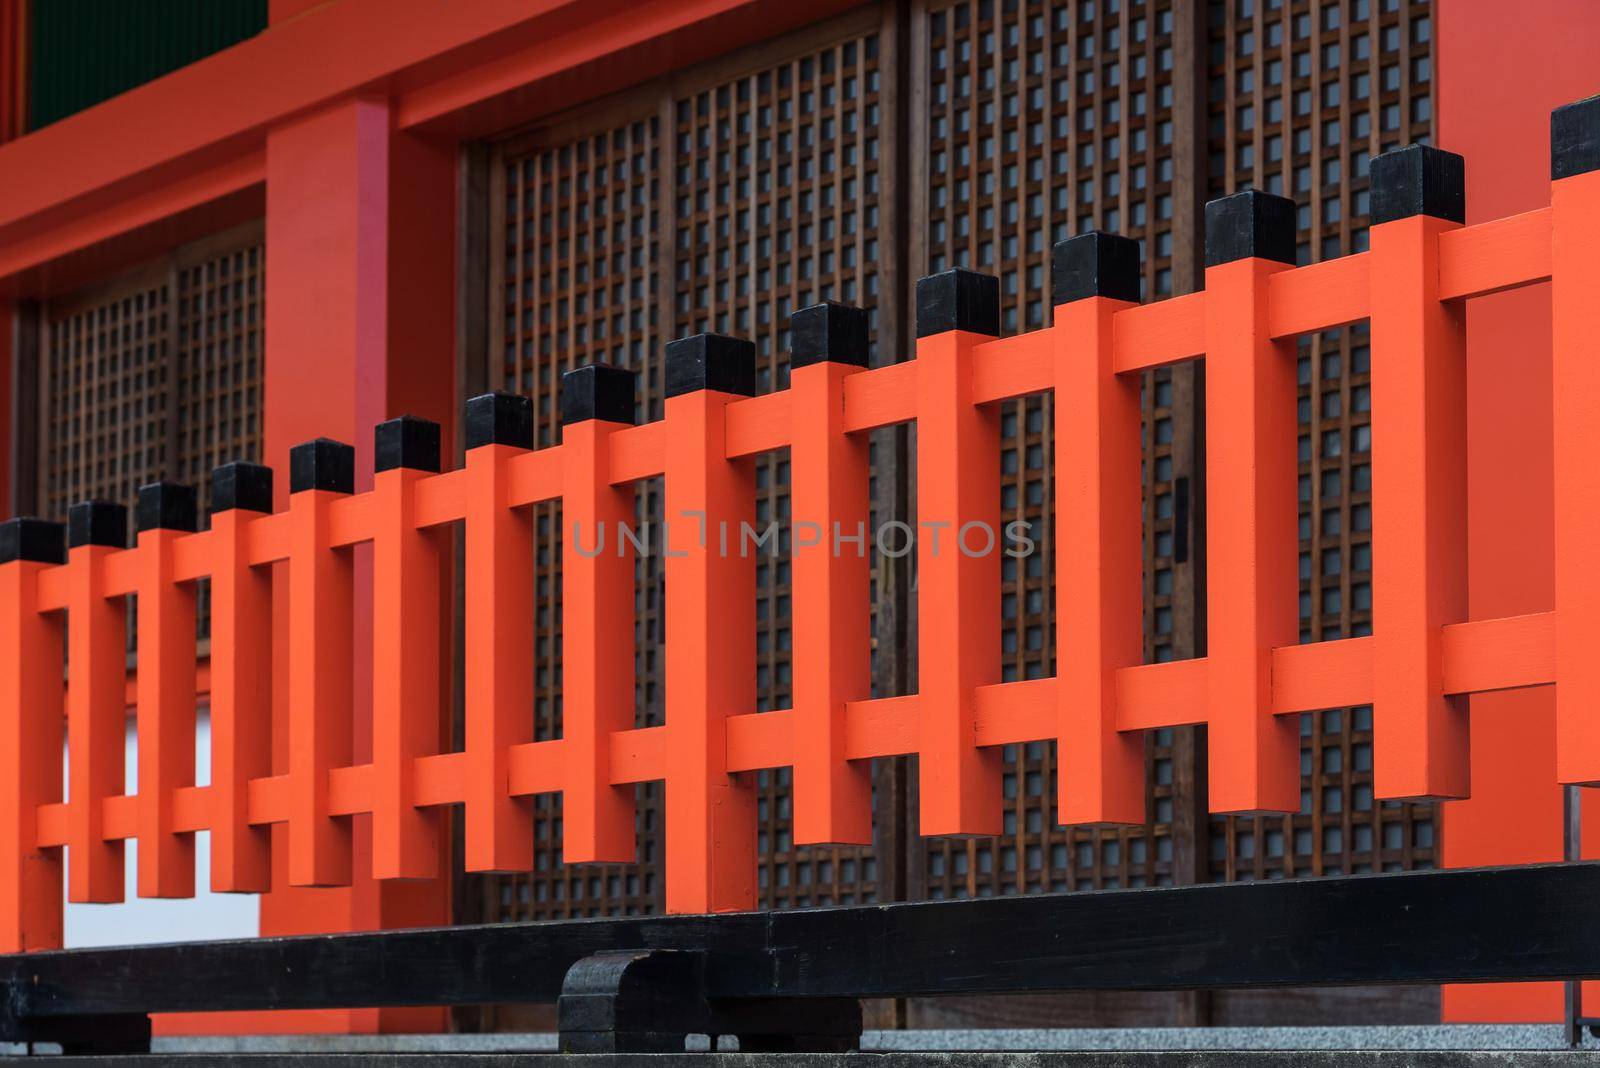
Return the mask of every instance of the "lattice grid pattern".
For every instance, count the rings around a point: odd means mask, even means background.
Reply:
[[[928,185],[913,198],[927,204],[927,273],[961,265],[1001,276],[1003,334],[1037,329],[1047,322],[1050,244],[1094,227],[1142,240],[1146,300],[1173,293],[1172,14],[1171,3],[1005,3],[971,0],[935,6],[927,13]],[[922,840],[926,893],[935,898],[1051,890],[1164,884],[1172,879],[1173,731],[1154,731],[1147,744],[1148,826],[1106,833],[1057,826],[1055,746],[1045,743],[1006,747],[1006,834],[996,841]],[[1040,550],[1003,564],[1003,650],[1006,681],[1055,675],[1053,518],[1053,399],[1037,395],[1003,406],[1002,505],[1006,521],[1026,523]],[[1144,376],[1146,620],[1147,659],[1166,660],[1174,656],[1173,575],[1177,506],[1173,447],[1176,428],[1171,373],[1164,370]]]
[[[661,347],[672,338],[706,330],[748,336],[758,344],[758,390],[786,387],[789,311],[826,298],[875,307],[881,74],[875,33],[856,35],[697,89],[641,94],[644,113],[627,122],[507,147],[498,163],[504,254],[495,259],[501,383],[534,398],[539,447],[559,442],[559,374],[574,366],[600,359],[640,371],[640,419],[661,418]],[[503,919],[652,912],[659,908],[657,786],[640,788],[640,866],[586,871],[559,863],[559,798],[538,798],[539,872],[496,879],[490,897]],[[876,861],[870,849],[794,849],[791,837],[790,770],[760,771],[762,902],[771,906],[862,902],[876,898]],[[789,553],[786,535],[774,556],[758,564],[758,705],[761,710],[789,707]],[[541,505],[538,514],[538,737],[559,733],[559,505]],[[639,726],[661,722],[662,576],[658,557],[642,560],[637,582]],[[757,527],[788,519],[788,463],[782,452],[758,463]],[[637,499],[640,522],[661,516],[660,479],[643,482]]]
[[[1213,0],[1210,6],[1210,170],[1212,196],[1252,187],[1295,198],[1299,209],[1299,263],[1316,262],[1367,249],[1369,156],[1413,142],[1429,143],[1431,131],[1432,5],[1426,0]],[[1302,642],[1371,634],[1370,355],[1365,323],[1299,339]],[[1307,713],[1302,718],[1303,812],[1292,819],[1213,820],[1210,858],[1212,878],[1224,880],[1432,867],[1435,862],[1436,807],[1373,801],[1370,707]]]

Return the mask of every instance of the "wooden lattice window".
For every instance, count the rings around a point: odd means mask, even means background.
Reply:
[[[199,490],[202,521],[209,508],[211,468],[234,459],[259,460],[262,416],[264,250],[261,224],[253,223],[182,248],[166,259],[68,297],[47,301],[41,309],[38,514],[62,520],[73,502],[97,497],[133,506],[139,486],[163,478],[189,483]],[[207,634],[206,581],[201,581],[200,636]]]
[[[1392,148],[1431,140],[1432,5],[1426,0],[1215,0],[1209,5],[1210,93],[1209,166],[1212,196],[1252,187],[1296,199],[1299,212],[1299,262],[1305,264],[1367,249],[1369,157]],[[1316,641],[1371,634],[1370,359],[1367,325],[1363,323],[1302,338],[1299,343],[1301,641]],[[1372,711],[1369,706],[1307,713],[1302,718],[1302,812],[1290,818],[1216,818],[1211,827],[1210,870],[1216,880],[1346,874],[1431,867],[1437,862],[1438,807],[1374,800],[1372,784]]]
[[[1047,324],[1050,248],[1055,241],[1097,227],[1142,241],[1145,297],[1153,301],[1173,293],[1172,5],[1165,1],[1108,5],[963,0],[930,4],[914,23],[925,44],[926,128],[926,183],[914,192],[913,216],[925,214],[926,272],[960,266],[1000,276],[1003,334],[1037,329]],[[1194,802],[1179,792],[1172,730],[1152,731],[1146,743],[1147,825],[1109,832],[1058,825],[1056,753],[1050,742],[1004,749],[1007,808],[1003,837],[962,841],[913,839],[913,892],[936,898],[1057,890],[1162,885],[1173,881],[1175,805]],[[1002,503],[1005,521],[1028,523],[1040,551],[1003,564],[1003,647],[1005,681],[1055,675],[1053,504],[1053,402],[1047,394],[1004,404],[1002,412]],[[1176,643],[1175,570],[1189,561],[1181,517],[1183,446],[1171,371],[1147,375],[1143,387],[1145,461],[1146,656],[1155,661],[1188,654]]]
[[[579,115],[497,146],[492,171],[492,231],[500,245],[491,258],[491,381],[534,398],[539,447],[559,442],[559,374],[574,366],[600,359],[640,371],[640,420],[662,417],[661,352],[668,339],[704,331],[738,334],[756,340],[761,390],[787,385],[787,318],[793,309],[828,298],[876,308],[882,103],[877,15],[819,27],[781,51],[739,56],[695,75],[652,86],[590,114]],[[639,865],[611,868],[562,867],[557,845],[561,805],[556,796],[538,800],[538,871],[490,881],[489,905],[499,919],[650,912],[659,908],[659,786],[639,788]],[[872,849],[794,849],[790,836],[789,775],[761,773],[761,892],[764,905],[847,903],[876,900],[876,861]],[[537,723],[540,738],[559,736],[559,506],[544,506],[536,518],[539,610]],[[789,556],[786,543],[758,563],[758,709],[789,707]],[[660,559],[644,556],[637,574],[638,722],[661,723],[663,681]],[[787,517],[788,465],[782,454],[761,459],[758,470],[758,526]],[[659,521],[663,488],[656,478],[638,488],[639,519]]]

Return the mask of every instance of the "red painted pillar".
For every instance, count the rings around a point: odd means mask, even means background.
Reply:
[[[455,415],[453,341],[455,146],[428,143],[395,130],[391,104],[381,97],[347,99],[268,132],[267,165],[264,462],[273,469],[279,508],[289,501],[289,450],[295,445],[323,436],[354,445],[357,493],[373,487],[375,424],[396,415],[413,414],[442,424],[442,441],[452,442]],[[261,934],[272,935],[441,924],[450,922],[449,879],[375,882],[370,816],[353,818],[353,867],[349,887],[289,888],[285,827],[274,828],[273,891],[261,897]],[[443,1009],[283,1013],[174,1021],[171,1029],[306,1031],[426,1030],[444,1026]],[[372,760],[373,555],[368,544],[354,552],[352,659],[355,763]],[[279,685],[273,694],[274,772],[287,772],[288,688]],[[287,656],[286,574],[275,577],[274,660]],[[440,873],[448,872],[448,843],[441,843]],[[440,718],[440,742],[448,743],[448,722]]]
[[[1504,4],[1496,0],[1455,0],[1438,6],[1436,106],[1439,146],[1465,156],[1468,224],[1544,207],[1550,203],[1549,127],[1552,108],[1600,92],[1600,7],[1587,0],[1549,0],[1536,4]],[[1553,608],[1553,506],[1550,289],[1543,285],[1472,300],[1467,311],[1469,614],[1474,620]],[[1471,799],[1444,805],[1442,861],[1450,867],[1557,860],[1561,857],[1561,791],[1555,784],[1554,692],[1545,688],[1471,697]],[[1560,1019],[1561,986],[1544,983],[1446,988],[1442,1015],[1448,1021],[1524,1021]],[[1600,840],[1600,810],[1587,803],[1586,853]],[[1586,997],[1591,1003],[1600,992],[1591,983]]]

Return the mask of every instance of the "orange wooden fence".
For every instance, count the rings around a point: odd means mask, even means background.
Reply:
[[[567,863],[632,861],[634,783],[665,781],[667,909],[680,913],[756,906],[756,769],[793,766],[797,844],[871,841],[870,758],[919,756],[922,834],[985,835],[1002,830],[1001,745],[1053,739],[1060,745],[1060,815],[1066,823],[1143,823],[1142,730],[1204,722],[1210,732],[1210,809],[1222,813],[1299,810],[1298,711],[1373,703],[1377,796],[1445,799],[1469,793],[1465,694],[1557,682],[1561,781],[1600,781],[1600,480],[1590,463],[1600,426],[1600,102],[1557,111],[1551,208],[1466,227],[1461,159],[1418,145],[1373,160],[1371,250],[1296,269],[1294,203],[1251,191],[1208,204],[1205,291],[1140,306],[1137,243],[1092,232],[1055,246],[1052,327],[1000,340],[998,281],[957,270],[918,283],[916,359],[867,370],[865,313],[832,303],[794,313],[791,388],[755,397],[751,344],[704,334],[668,346],[665,419],[635,427],[632,374],[604,366],[565,376],[562,445],[533,452],[529,400],[498,393],[468,403],[466,466],[440,474],[438,427],[407,417],[377,427],[375,488],[353,495],[353,449],[324,439],[293,449],[289,508],[274,513],[269,470],[243,463],[217,469],[210,529],[197,533],[193,490],[164,483],[140,491],[137,546],[125,549],[125,508],[86,502],[62,526],[23,518],[0,529],[0,950],[59,946],[64,852],[71,901],[121,900],[124,840],[137,840],[140,895],[192,895],[195,831],[212,833],[211,886],[233,892],[269,888],[269,825],[286,823],[291,884],[338,885],[351,879],[351,816],[371,812],[377,878],[430,877],[446,806],[463,804],[469,870],[522,871],[533,866],[532,796],[561,791]],[[1504,619],[1466,617],[1464,300],[1549,280],[1555,312],[1556,601],[1554,611]],[[1302,646],[1297,640],[1296,334],[1371,319],[1375,634]],[[1187,662],[1141,664],[1139,372],[1203,356],[1207,364],[1208,656]],[[998,402],[1055,389],[1058,678],[1001,683]],[[919,685],[914,695],[872,698],[869,671],[868,430],[916,422]],[[754,522],[754,456],[791,449],[794,708],[755,714],[756,555],[739,524]],[[633,483],[666,479],[666,723],[635,728],[634,637]],[[563,737],[533,739],[533,503],[563,502]],[[465,746],[439,752],[443,540],[452,523],[465,526]],[[352,546],[373,544],[373,760],[352,763]],[[195,582],[210,577],[212,783],[195,786]],[[123,782],[126,595],[137,594],[137,784]],[[287,663],[272,663],[273,565],[286,563],[289,648]],[[270,694],[287,686],[288,766],[271,771]]]

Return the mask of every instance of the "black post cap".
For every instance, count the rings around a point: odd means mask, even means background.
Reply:
[[[506,445],[530,450],[533,445],[533,416],[531,399],[521,395],[499,391],[472,397],[466,405],[466,448],[472,449],[488,445]]]
[[[1600,94],[1556,108],[1551,112],[1551,178],[1555,180],[1593,171],[1600,170]]]
[[[1052,301],[1055,306],[1091,297],[1102,297],[1138,303],[1141,290],[1141,268],[1139,244],[1135,239],[1099,231],[1091,231],[1056,242],[1052,251]]]
[[[354,492],[354,462],[355,452],[353,446],[326,438],[320,438],[291,447],[290,454],[290,493],[312,490],[323,490],[346,494]]]
[[[1373,157],[1370,168],[1371,210],[1373,224],[1379,224],[1420,215],[1461,223],[1465,221],[1465,181],[1463,156],[1430,146],[1413,144]]]
[[[19,517],[0,522],[0,564],[24,561],[52,564],[61,564],[66,562],[66,529],[63,524],[31,517]]]
[[[563,426],[591,420],[595,420],[632,425],[635,421],[635,399],[637,375],[634,371],[604,363],[594,363],[567,371],[562,375],[561,394],[561,412]]]
[[[791,346],[791,368],[799,368],[818,363],[831,362],[860,367],[868,366],[869,313],[864,309],[832,301],[827,301],[792,312],[790,318]]]
[[[1250,189],[1208,202],[1205,207],[1205,266],[1211,267],[1247,258],[1260,258],[1288,264],[1295,264],[1297,227],[1295,203],[1290,199]]]
[[[266,466],[240,461],[235,461],[214,468],[212,474],[211,510],[213,514],[238,509],[270,514],[273,509],[273,470]]]
[[[120,503],[98,500],[89,500],[72,504],[68,510],[68,548],[92,545],[125,548],[127,543],[128,509]]]
[[[160,481],[139,487],[136,508],[136,527],[139,532],[150,530],[174,530],[192,532],[197,529],[197,496],[194,488],[186,484],[168,481]]]
[[[670,397],[706,390],[746,396],[755,395],[755,346],[750,340],[715,334],[698,334],[669,342],[666,347],[665,396]]]
[[[957,330],[966,331],[993,337],[999,335],[1000,319],[1000,293],[998,277],[958,268],[918,279],[916,287],[916,336],[920,338]]]
[[[396,469],[407,469],[436,473],[440,472],[441,430],[439,423],[409,415],[404,415],[376,424],[374,431],[375,451],[375,471],[380,472]]]

